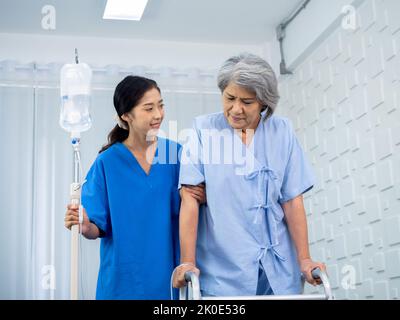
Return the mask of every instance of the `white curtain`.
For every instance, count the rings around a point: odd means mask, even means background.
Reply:
[[[0,134],[2,141],[0,156],[0,281],[0,299],[69,299],[69,291],[70,233],[64,226],[64,214],[69,198],[69,186],[72,180],[73,156],[68,134],[58,126],[59,110],[59,73],[61,64],[38,65],[34,63],[20,65],[13,61],[1,61],[0,66]],[[92,107],[91,112],[94,126],[89,131],[82,134],[81,147],[84,173],[88,170],[101,146],[106,142],[107,134],[115,124],[113,120],[114,110],[112,97],[116,84],[128,74],[140,75],[155,79],[161,88],[166,107],[166,116],[162,129],[169,136],[169,129],[180,130],[190,127],[193,119],[196,115],[220,111],[220,95],[217,88],[214,70],[175,70],[167,67],[155,69],[143,66],[124,68],[118,66],[92,67],[94,71],[93,80]],[[91,241],[83,239],[81,243],[82,262],[81,266],[80,299],[94,299],[99,261],[99,240]],[[171,138],[177,140],[176,135],[172,133]],[[177,125],[170,121],[176,121]]]

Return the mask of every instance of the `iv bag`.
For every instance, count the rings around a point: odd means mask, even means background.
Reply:
[[[80,63],[76,64],[67,64],[62,67],[60,79],[61,103],[61,109],[59,122],[61,127],[68,132],[80,133],[89,130],[92,124],[90,113],[91,91],[91,84],[92,72],[89,66],[84,63]]]

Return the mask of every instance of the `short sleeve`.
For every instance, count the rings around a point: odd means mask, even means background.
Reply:
[[[281,197],[279,200],[280,204],[286,202],[312,189],[314,182],[314,176],[312,168],[306,157],[292,127],[291,123],[287,121],[288,127],[289,155],[284,174],[281,190]]]
[[[181,155],[181,161],[179,179],[179,183],[178,188],[180,189],[182,185],[198,185],[205,181],[204,172],[204,168],[203,164],[201,160],[202,151],[202,147],[200,135],[200,130],[198,129],[195,120],[193,127],[188,136],[186,143],[184,143],[183,148]]]
[[[111,232],[110,214],[107,191],[103,167],[100,160],[97,158],[88,173],[86,179],[82,187],[82,204],[87,213],[89,220],[99,228],[103,236],[109,236]]]

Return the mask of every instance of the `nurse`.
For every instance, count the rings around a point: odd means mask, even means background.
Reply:
[[[173,287],[180,287],[185,284],[184,273],[189,270],[200,274],[200,285],[203,296],[242,296],[280,294],[284,295],[301,293],[301,273],[313,286],[321,281],[312,279],[311,271],[317,267],[325,270],[325,265],[312,260],[309,252],[306,217],[302,195],[313,187],[314,179],[311,168],[304,154],[289,120],[273,114],[279,99],[276,76],[268,63],[257,56],[250,54],[242,54],[228,59],[219,71],[218,85],[222,93],[223,112],[197,117],[194,121],[194,132],[183,147],[179,182],[181,186],[206,184],[207,204],[199,209],[198,203],[185,188],[181,190],[182,201],[180,215],[181,264],[174,272]]]
[[[100,263],[96,294],[96,299],[170,299],[170,276],[179,259],[178,234],[177,226],[180,203],[178,188],[179,167],[178,154],[181,148],[175,142],[156,136],[164,117],[164,106],[160,90],[155,81],[137,76],[128,76],[117,85],[114,95],[114,104],[118,123],[108,136],[108,144],[103,147],[90,169],[82,188],[83,221],[82,232],[87,239],[101,238]],[[69,228],[78,222],[77,208],[70,205],[65,218],[65,226]],[[198,201],[204,201],[203,188],[185,188]]]

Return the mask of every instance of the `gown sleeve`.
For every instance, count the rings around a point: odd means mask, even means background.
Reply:
[[[99,158],[98,158],[93,164],[88,173],[85,181],[82,187],[82,204],[86,211],[90,222],[94,223],[100,230],[100,236],[109,236],[111,232],[110,212],[109,207],[107,191],[103,165]]]
[[[282,203],[286,202],[312,189],[314,182],[314,177],[311,166],[307,159],[297,138],[290,122],[287,120],[287,127],[289,138],[289,156],[284,173],[281,189],[281,196],[279,202]]]
[[[199,185],[205,181],[203,164],[201,160],[202,148],[200,136],[200,130],[197,128],[196,121],[194,121],[193,129],[190,133],[188,138],[186,142],[183,146],[183,149],[181,155],[181,161],[179,179],[179,183],[178,188],[180,189],[182,185]]]

